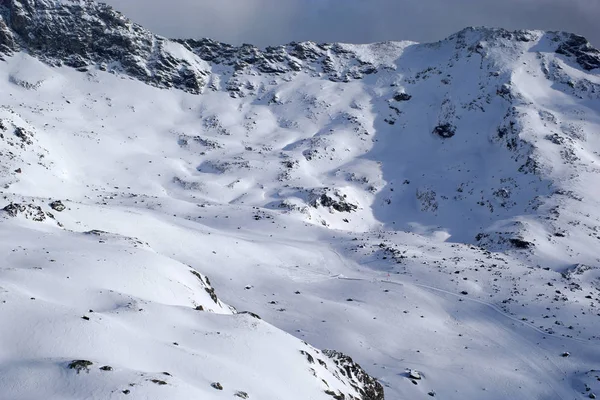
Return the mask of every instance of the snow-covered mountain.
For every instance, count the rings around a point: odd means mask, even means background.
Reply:
[[[600,53],[583,38],[568,33],[469,28],[437,43],[390,42],[366,45],[299,43],[261,49],[248,45],[235,47],[210,40],[168,40],[150,33],[107,6],[85,0],[0,0],[0,185],[2,192],[0,231],[0,399],[178,398],[324,399],[384,399],[438,398],[449,399],[573,399],[600,394],[600,167]]]

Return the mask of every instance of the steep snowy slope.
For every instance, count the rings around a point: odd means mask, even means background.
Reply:
[[[0,0],[0,182],[5,209],[0,217],[0,343],[0,398],[232,398],[281,399],[382,398],[378,384],[344,356],[310,347],[333,348],[349,354],[385,386],[386,398],[572,399],[600,393],[600,330],[599,207],[600,53],[580,37],[570,34],[469,28],[435,44],[387,43],[368,45],[297,43],[261,50],[248,45],[237,48],[209,40],[170,41],[150,33],[109,8],[89,1]]]
[[[352,363],[347,371],[341,366],[337,355],[319,351],[263,322],[253,313],[238,313],[221,303],[206,278],[191,268],[159,254],[139,240],[101,231],[71,232],[62,230],[48,217],[43,221],[28,223],[17,216],[17,221],[4,221],[1,242],[3,258],[0,314],[3,322],[0,333],[4,345],[1,352],[0,397],[4,399],[32,398],[57,399],[109,398],[128,395],[138,398],[218,398],[229,397],[275,399],[292,395],[296,398],[328,398],[327,393],[354,398],[381,398],[375,383]]]

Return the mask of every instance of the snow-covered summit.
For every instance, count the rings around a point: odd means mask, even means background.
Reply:
[[[84,69],[96,66],[104,70],[125,72],[138,79],[163,87],[175,87],[194,93],[203,91],[215,66],[226,66],[229,76],[244,73],[281,74],[302,71],[324,75],[333,80],[345,81],[362,78],[383,69],[395,69],[395,61],[412,42],[391,42],[366,45],[299,43],[260,49],[248,44],[237,47],[207,39],[169,41],[153,34],[128,19],[107,5],[89,0],[3,0],[0,5],[3,9],[0,25],[0,48],[4,53],[24,48],[50,63]],[[600,67],[600,52],[592,47],[583,37],[559,32],[521,31],[512,32],[501,29],[468,28],[439,43],[440,45],[455,43],[456,49],[467,48],[472,51],[479,51],[484,42],[494,46],[506,46],[510,43],[537,42],[544,38],[554,43],[548,50],[574,57],[583,69],[590,70]]]

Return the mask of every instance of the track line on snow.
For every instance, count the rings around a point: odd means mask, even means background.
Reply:
[[[536,327],[506,313],[493,304],[481,300],[475,299],[461,295],[442,289],[427,285],[412,282],[406,283],[383,279],[375,279],[371,280],[363,278],[356,278],[346,277],[342,275],[330,276],[341,280],[356,281],[362,281],[374,283],[377,282],[396,285],[400,286],[411,285],[450,295],[459,298],[469,301],[478,303],[487,307],[507,318],[525,327],[527,327],[543,335],[563,340],[568,340],[586,344],[590,344],[591,342],[583,339],[566,337],[548,333]]]
[[[520,356],[519,352],[515,352],[514,349],[509,349],[501,343],[488,336],[488,340],[514,354],[523,364],[528,365],[533,371],[537,370],[540,377],[548,376],[551,370],[558,375],[565,376],[566,372],[561,369],[557,364],[540,349],[536,347],[527,339],[521,335],[516,335],[524,340],[523,345],[533,352],[538,354],[542,358],[548,361],[551,365],[550,369],[544,366],[530,363],[527,358]],[[486,306],[496,312],[513,321],[521,323],[521,326],[531,328],[537,332],[547,336],[547,333],[521,321],[503,312],[492,304],[472,298],[467,298],[445,290],[422,284],[409,283],[409,284],[436,292],[451,295],[462,299],[469,300],[478,304]],[[391,284],[401,286],[408,285],[405,283],[382,279],[378,279],[370,280],[362,278],[352,278],[341,275],[336,279],[351,281],[363,281],[371,283],[378,283]],[[489,317],[490,326],[500,330],[504,332],[510,336],[517,333],[497,321]],[[566,398],[557,389],[551,380],[546,380],[546,384],[554,393],[559,398],[563,400]],[[482,332],[466,323],[465,325],[484,336]],[[559,339],[569,339],[576,340],[573,338],[555,337]],[[582,340],[577,340],[578,342],[589,343]]]

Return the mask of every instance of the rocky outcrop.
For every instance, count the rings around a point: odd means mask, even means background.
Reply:
[[[313,42],[291,43],[287,45],[272,47],[268,47],[263,50],[248,44],[237,47],[207,39],[200,40],[178,40],[181,44],[205,61],[218,65],[231,67],[234,73],[255,71],[264,74],[279,74],[303,71],[313,73],[321,73],[327,75],[331,81],[349,81],[353,79],[359,79],[366,75],[372,74],[378,71],[378,67],[372,61],[362,57],[356,50],[341,44],[317,44]]]
[[[336,190],[331,191],[326,188],[324,189],[315,189],[309,192],[309,205],[315,208],[324,207],[339,212],[345,212],[349,213],[357,210],[358,206],[349,202],[346,195]]]
[[[23,48],[40,59],[52,65],[67,65],[84,71],[91,67],[117,72],[123,72],[135,78],[160,87],[173,87],[194,93],[200,93],[205,83],[205,79],[209,72],[203,68],[201,60],[195,63],[175,56],[168,48],[172,43],[165,39],[154,35],[140,26],[135,24],[107,5],[96,3],[90,0],[70,1],[46,0],[1,0],[0,5],[0,48],[5,53]]]
[[[333,350],[324,350],[323,354],[330,358],[335,364],[340,372],[347,380],[350,384],[361,396],[358,400],[384,400],[384,391],[382,385],[374,378],[370,376],[355,362],[348,356],[340,352]],[[335,394],[333,391],[332,395],[335,399]]]
[[[66,207],[62,202],[61,200],[55,200],[49,204],[52,209],[58,212],[61,212],[65,210],[66,208]]]
[[[36,205],[32,204],[10,203],[2,209],[7,215],[14,218],[20,215],[24,216],[26,219],[30,219],[37,222],[41,222],[46,221],[47,218],[54,219],[54,217],[51,213],[43,211],[41,207]]]
[[[10,54],[15,46],[14,39],[11,31],[5,21],[4,13],[0,13],[0,59],[2,59],[2,54]]]
[[[456,127],[453,125],[449,123],[445,123],[439,125],[434,128],[433,133],[438,135],[443,138],[450,138],[454,136],[456,132]]]
[[[584,70],[589,71],[595,69],[600,68],[600,51],[592,46],[587,39],[579,35],[563,32],[548,32],[524,30],[510,31],[505,29],[499,28],[469,27],[449,37],[447,40],[455,42],[456,50],[466,49],[469,53],[477,53],[485,56],[486,52],[486,48],[495,47],[509,47],[518,45],[519,42],[532,42],[538,40],[545,35],[548,40],[547,43],[551,45],[556,53],[572,57]]]
[[[565,34],[566,38],[559,46],[556,51],[556,53],[574,57],[577,62],[583,69],[587,71],[600,68],[600,51],[594,48],[584,37],[573,34]]]

